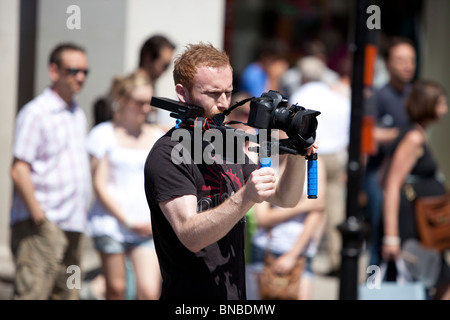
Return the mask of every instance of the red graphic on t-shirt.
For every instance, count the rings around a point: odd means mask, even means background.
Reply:
[[[203,193],[198,203],[198,207],[199,211],[203,211],[221,204],[233,194],[242,187],[243,183],[241,176],[242,176],[242,170],[239,171],[240,174],[236,173],[233,167],[228,166],[213,165],[207,167],[204,178],[205,180],[205,184],[202,188]]]
[[[205,183],[207,184],[202,187],[202,191],[211,191],[211,195],[209,195],[210,198],[214,196],[214,193],[219,193],[221,194],[228,193],[239,190],[242,186],[242,182],[237,173],[236,174],[230,166],[225,168],[218,165],[208,166],[205,176]]]

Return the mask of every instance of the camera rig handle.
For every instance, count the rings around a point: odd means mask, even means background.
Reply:
[[[305,157],[307,161],[307,195],[309,199],[317,199],[318,191],[317,185],[318,185],[318,178],[317,160],[318,156],[317,153],[315,153]]]
[[[265,157],[267,158],[261,158],[260,161],[260,166],[261,168],[266,167],[271,167],[271,158],[269,157]]]

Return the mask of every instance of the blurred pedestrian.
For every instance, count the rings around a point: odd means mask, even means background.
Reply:
[[[259,97],[263,93],[269,90],[280,91],[280,78],[287,70],[289,66],[287,58],[289,49],[286,43],[279,39],[267,39],[263,41],[258,49],[257,56],[255,60],[246,66],[241,75],[239,82],[239,91],[244,91],[255,97]]]
[[[175,44],[165,36],[159,34],[155,34],[146,40],[142,46],[140,51],[139,62],[139,66],[138,71],[143,71],[149,77],[152,82],[154,87],[160,77],[169,67],[172,61],[175,48],[176,48]]]
[[[83,88],[88,72],[88,60],[84,49],[73,43],[58,44],[51,52],[48,67],[51,84],[38,96],[24,106],[17,115],[13,152],[14,158],[11,169],[11,176],[14,186],[14,195],[11,212],[11,247],[16,268],[13,299],[78,299],[79,291],[75,283],[72,289],[68,284],[71,273],[67,271],[69,266],[81,267],[82,243],[91,191],[90,177],[88,156],[85,149],[85,139],[87,132],[87,121],[83,111],[74,100],[74,96]]]
[[[389,83],[374,93],[367,102],[367,108],[372,110],[375,120],[374,140],[377,146],[377,150],[375,154],[368,157],[364,170],[363,189],[366,195],[367,203],[364,209],[364,214],[370,225],[370,236],[368,245],[369,249],[369,265],[379,265],[381,257],[381,241],[383,232],[382,223],[382,215],[383,195],[381,187],[379,183],[379,171],[385,155],[385,151],[398,135],[399,127],[407,125],[409,122],[405,107],[405,102],[411,90],[411,82],[414,76],[416,68],[416,52],[413,44],[409,39],[401,38],[393,38],[387,51],[385,56],[386,66],[390,76]]]
[[[296,206],[292,208],[281,208],[265,202],[255,205],[254,210],[258,228],[251,241],[251,260],[253,281],[257,282],[257,275],[262,269],[266,252],[270,253],[276,257],[273,267],[276,272],[282,275],[290,272],[295,266],[298,259],[306,256],[306,264],[299,280],[298,300],[312,300],[314,273],[312,266],[312,261],[317,252],[324,229],[326,216],[324,212],[326,197],[326,171],[319,157],[318,162],[318,199],[308,199],[306,195],[306,184],[302,196]],[[258,285],[256,284],[256,294],[255,299],[259,299],[258,292]],[[284,160],[280,160],[282,167],[278,170],[283,170]],[[285,155],[280,157],[284,159]]]
[[[427,80],[418,80],[414,84],[406,103],[406,111],[411,123],[400,129],[400,133],[393,148],[390,164],[387,169],[387,173],[383,190],[384,195],[383,212],[384,234],[382,242],[382,259],[386,261],[397,259],[400,255],[403,244],[409,239],[420,240],[415,218],[414,201],[415,197],[441,195],[446,193],[445,181],[440,178],[438,164],[429,145],[426,130],[433,124],[438,123],[448,111],[448,107],[444,88],[438,82]],[[450,300],[450,268],[442,252],[442,264],[437,281],[433,286],[437,293],[432,298]],[[435,270],[429,269],[433,264],[423,266],[426,270],[425,274],[431,274]],[[407,191],[407,185],[411,186],[414,194],[414,198]],[[418,260],[418,264],[425,263]]]
[[[315,57],[324,63],[324,70],[322,73],[320,80],[330,86],[335,84],[340,79],[339,75],[340,74],[328,67],[328,60],[325,44],[322,40],[315,39],[307,42],[304,46],[304,54],[297,60],[295,65],[291,67],[281,76],[280,83],[280,92],[284,95],[289,98],[294,92],[301,85],[302,81],[302,76],[301,71],[298,64],[304,57]]]
[[[329,85],[322,80],[327,70],[325,63],[320,59],[314,56],[308,56],[301,59],[298,64],[302,77],[302,83],[288,100],[292,104],[298,104],[309,109],[320,111],[319,122],[317,130],[317,140],[321,146],[318,155],[321,159],[326,172],[326,199],[325,203],[326,221],[326,228],[323,239],[324,248],[329,259],[330,264],[326,273],[331,276],[338,276],[340,269],[342,242],[342,238],[337,226],[345,220],[347,150],[349,142],[350,128],[350,98],[331,89]]]
[[[144,74],[136,72],[121,78],[117,78],[113,81],[111,90],[114,119],[96,125],[88,135],[87,149],[91,157],[91,165],[96,199],[89,215],[89,232],[100,255],[102,264],[102,273],[105,278],[106,288],[106,299],[124,299],[127,284],[125,257],[129,258],[132,264],[136,281],[136,299],[157,299],[160,293],[161,277],[153,242],[150,215],[144,192],[144,165],[147,155],[153,144],[164,132],[158,125],[146,123],[146,118],[151,109],[150,103],[153,92],[153,87],[149,78]]]
[[[149,77],[152,84],[154,92],[155,90],[155,84],[162,74],[167,70],[171,63],[176,45],[166,37],[160,34],[155,34],[146,40],[141,47],[139,54],[139,63],[136,72],[142,72]],[[112,119],[113,113],[110,100],[107,96],[97,99],[94,103],[93,109],[94,113],[94,125],[104,121],[108,121]],[[152,111],[156,114],[156,109]]]

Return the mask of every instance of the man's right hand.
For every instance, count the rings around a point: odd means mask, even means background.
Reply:
[[[265,167],[256,170],[252,172],[246,184],[245,195],[244,199],[248,199],[256,203],[260,203],[266,200],[275,193],[276,180],[274,168]]]
[[[23,200],[30,213],[32,220],[36,226],[40,226],[44,221],[46,217],[45,213],[35,196],[35,192],[33,183],[31,177],[31,166],[28,162],[15,158],[14,158],[10,172],[10,173],[14,186]]]
[[[42,225],[45,220],[45,212],[42,210],[38,210],[30,214],[33,216],[31,217],[35,225],[36,226],[38,227]]]

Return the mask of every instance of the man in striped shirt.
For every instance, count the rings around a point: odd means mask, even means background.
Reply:
[[[85,148],[85,139],[87,131],[87,121],[84,112],[72,98],[83,88],[88,71],[88,61],[84,49],[75,44],[65,43],[55,47],[51,53],[48,67],[51,84],[38,96],[22,107],[17,116],[13,152],[14,157],[11,169],[11,176],[14,186],[14,194],[10,220],[11,228],[11,247],[16,268],[15,282],[13,299],[78,299],[79,287],[79,279],[71,276],[80,271],[82,240],[91,193],[89,161]]]

